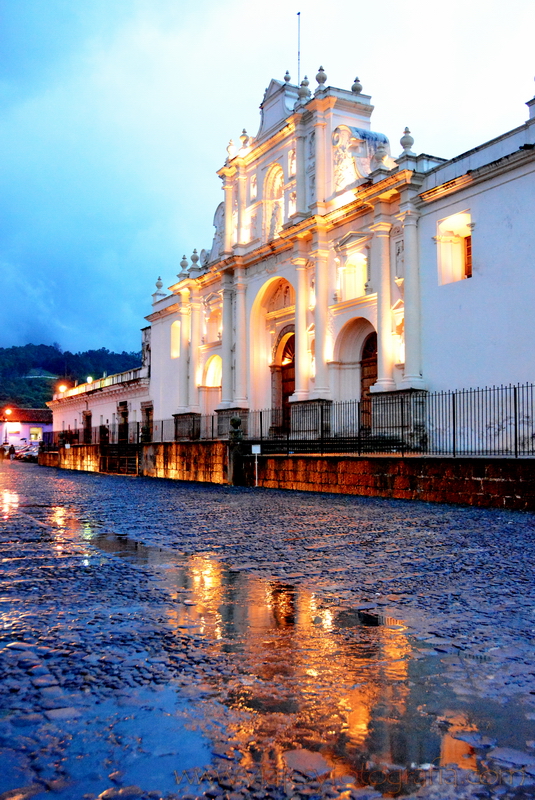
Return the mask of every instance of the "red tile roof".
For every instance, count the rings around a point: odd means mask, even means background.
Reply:
[[[6,406],[0,410],[0,416],[9,421],[17,422],[40,423],[52,423],[52,411],[48,409],[20,409],[9,406]],[[12,415],[5,415],[5,408],[12,408]]]

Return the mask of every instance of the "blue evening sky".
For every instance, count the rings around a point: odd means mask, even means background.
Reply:
[[[266,4],[231,0],[0,0],[0,276],[2,292],[0,346],[57,342],[65,349],[107,348],[136,351],[158,274],[167,288],[175,279],[182,254],[211,247],[213,212],[222,198],[221,183],[215,172],[223,163],[229,138],[237,140],[244,126],[254,136],[258,126],[258,106],[271,77],[282,78],[286,69],[297,79],[297,10],[302,16],[302,76],[307,73],[313,90],[318,66],[326,68],[328,84],[348,88],[357,74],[375,106],[371,127],[388,135],[394,157],[401,151],[398,141],[406,124],[414,134],[415,150],[449,158],[523,123],[529,116],[524,103],[534,95],[533,4],[527,0],[480,0],[443,2],[384,0],[380,3],[271,0]]]

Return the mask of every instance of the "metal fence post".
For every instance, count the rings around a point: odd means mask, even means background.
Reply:
[[[453,457],[456,457],[456,451],[457,447],[456,436],[456,392],[452,392],[452,429],[453,443],[452,441],[453,447]]]
[[[322,402],[320,402],[320,439],[321,455],[325,454],[324,453],[324,406]]]
[[[402,458],[405,454],[405,409],[404,396],[400,394],[401,408],[401,446]]]
[[[260,439],[262,442],[263,438],[263,412],[264,411],[260,410],[259,415],[260,435]]]
[[[518,392],[516,384],[513,388],[514,410],[514,444],[515,458],[518,458],[519,453],[518,440]]]
[[[361,456],[361,402],[360,399],[357,403],[357,433],[358,451],[358,455]]]

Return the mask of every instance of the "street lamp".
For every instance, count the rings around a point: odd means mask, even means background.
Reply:
[[[5,408],[2,415],[2,420],[4,423],[4,444],[8,444],[7,429],[7,423],[12,413],[12,409],[8,408]]]

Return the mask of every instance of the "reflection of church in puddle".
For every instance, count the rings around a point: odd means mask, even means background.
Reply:
[[[452,737],[455,731],[473,728],[462,713],[441,708],[440,694],[434,693],[433,710],[440,710],[447,723],[441,731],[431,725],[436,716],[419,713],[429,699],[426,690],[429,666],[420,671],[405,626],[390,619],[379,625],[377,618],[354,612],[333,612],[321,605],[311,590],[234,571],[208,556],[191,555],[186,566],[165,572],[168,588],[178,601],[186,589],[189,606],[178,602],[169,615],[170,624],[208,638],[212,655],[230,653],[233,668],[217,686],[217,699],[245,713],[234,718],[225,734],[242,753],[242,766],[260,766],[266,774],[285,769],[281,753],[293,743],[313,751],[320,750],[339,775],[362,772],[367,758],[390,774],[394,768],[431,763],[440,768],[453,763],[465,769],[476,768],[469,745]]]
[[[261,125],[255,138],[243,131],[236,146],[231,141],[224,166],[219,171],[225,196],[214,216],[215,234],[211,248],[183,259],[177,281],[166,295],[159,279],[143,341],[144,367],[138,380],[132,376],[96,393],[81,387],[54,402],[55,429],[71,426],[93,411],[93,422],[170,418],[174,415],[202,414],[233,409],[282,409],[286,417],[302,403],[363,398],[369,394],[416,389],[440,390],[533,380],[532,343],[524,331],[535,302],[535,285],[531,276],[535,231],[531,219],[535,156],[535,100],[529,101],[530,119],[519,127],[450,161],[413,152],[414,140],[407,128],[400,141],[401,154],[393,153],[387,137],[369,129],[373,106],[357,78],[349,90],[330,87],[321,68],[313,94],[305,79],[299,87],[286,78],[271,81],[261,104]]]

